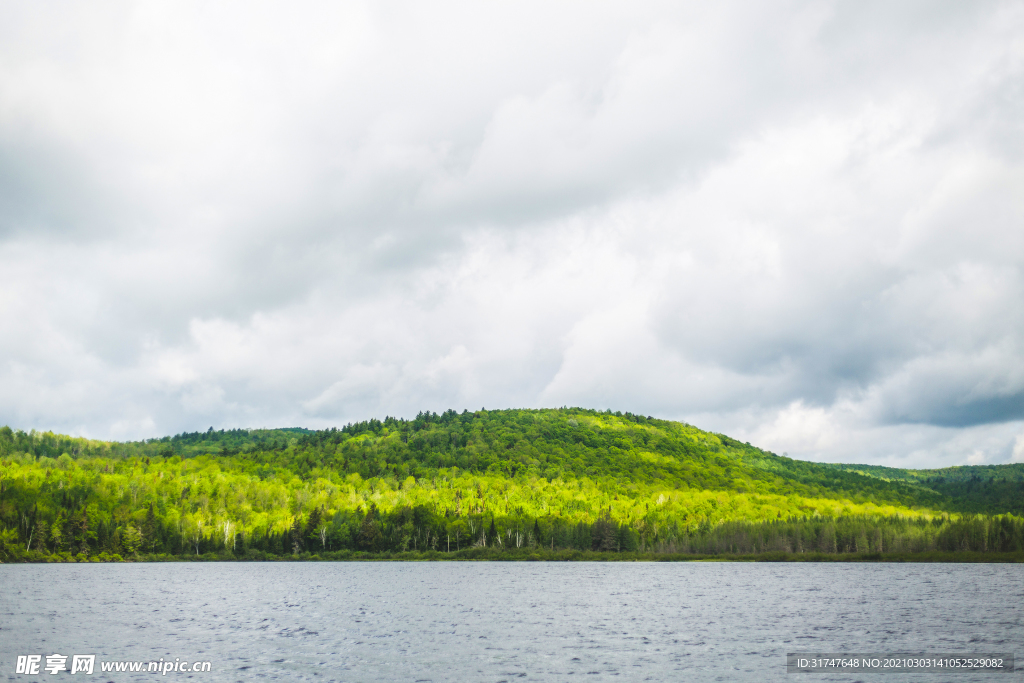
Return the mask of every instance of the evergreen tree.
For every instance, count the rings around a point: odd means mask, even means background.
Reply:
[[[150,502],[145,520],[140,531],[142,536],[142,547],[151,552],[155,550],[158,541],[157,536],[157,521],[153,502]]]
[[[360,549],[370,552],[376,552],[380,549],[381,539],[381,532],[376,505],[372,504],[367,512],[360,527],[359,538]]]
[[[317,536],[317,531],[322,519],[322,511],[320,507],[316,507],[309,514],[305,527],[304,538],[308,543],[319,544],[319,539]]]
[[[592,549],[605,552],[618,550],[617,526],[608,516],[604,516],[596,521],[591,530]]]
[[[81,511],[80,520],[78,526],[78,552],[88,557],[90,550],[88,542],[89,530],[89,522],[87,509],[84,505]]]
[[[296,515],[291,528],[292,553],[296,555],[303,551],[304,547],[302,535],[302,527],[300,518]]]

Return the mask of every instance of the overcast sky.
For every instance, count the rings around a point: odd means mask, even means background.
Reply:
[[[0,424],[123,440],[223,427],[325,426],[422,410],[580,406],[681,419],[796,458],[920,467],[1024,461],[1024,2],[812,2],[220,3],[218,2],[0,3]]]

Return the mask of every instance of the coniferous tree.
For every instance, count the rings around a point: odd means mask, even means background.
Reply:
[[[79,535],[78,539],[79,543],[78,552],[88,557],[90,550],[88,542],[89,528],[89,524],[87,508],[83,505],[77,530]]]
[[[379,548],[381,541],[381,532],[376,505],[372,503],[364,518],[360,528],[359,537],[360,549],[371,552],[376,552]]]
[[[320,507],[315,507],[310,513],[305,526],[304,538],[307,542],[316,545],[319,541],[317,534],[317,530],[320,525],[322,518],[322,511]]]
[[[142,542],[144,549],[151,552],[155,550],[157,543],[157,522],[153,502],[150,502],[145,520],[141,528]]]
[[[291,528],[292,553],[296,555],[303,551],[304,547],[302,535],[301,519],[296,515]]]
[[[591,531],[592,546],[593,550],[601,551],[605,552],[618,550],[617,535],[617,526],[607,515],[595,521]]]

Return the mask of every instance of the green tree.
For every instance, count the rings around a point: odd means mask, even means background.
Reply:
[[[607,515],[597,520],[594,524],[591,531],[592,545],[592,550],[605,551],[618,551],[618,530],[617,526]]]
[[[141,531],[135,525],[129,524],[123,528],[121,535],[121,545],[125,553],[132,556],[136,555],[143,542],[143,536]]]
[[[309,544],[317,544],[319,541],[317,530],[321,523],[322,517],[322,511],[320,507],[314,507],[311,511],[305,523],[304,535],[304,539]]]
[[[291,527],[291,532],[290,534],[292,546],[292,554],[298,554],[304,550],[304,541],[302,531],[302,526],[301,519],[297,516],[296,516]]]
[[[359,545],[361,550],[372,552],[376,552],[380,549],[382,538],[378,511],[375,504],[372,503],[361,524],[359,535]]]
[[[90,533],[88,511],[84,505],[81,510],[77,527],[77,537],[78,553],[87,556],[90,554],[89,538]]]
[[[153,502],[150,502],[147,512],[145,520],[140,530],[141,537],[141,546],[151,552],[155,551],[159,539],[157,537],[157,520]]]

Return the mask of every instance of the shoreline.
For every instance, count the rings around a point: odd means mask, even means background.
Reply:
[[[494,551],[490,549],[474,548],[459,551],[393,552],[372,553],[359,551],[341,551],[281,556],[252,551],[245,554],[209,553],[202,555],[141,555],[125,558],[119,555],[67,556],[27,552],[22,557],[9,559],[1,564],[102,563],[201,562],[445,562],[454,561],[487,562],[832,562],[883,563],[1024,563],[1024,552],[976,552],[972,551],[946,552],[941,551],[909,553],[804,553],[771,552],[752,554],[727,554],[709,555],[676,553],[612,552],[565,550]]]

